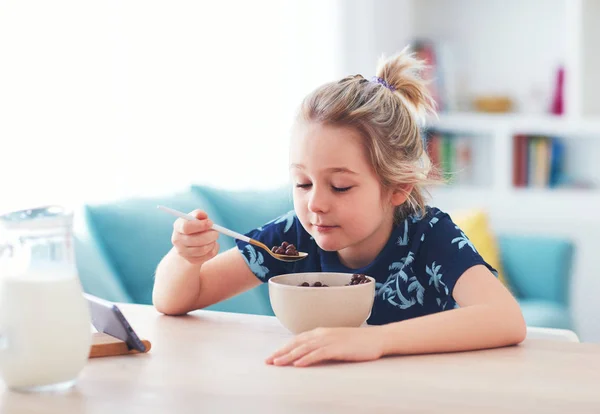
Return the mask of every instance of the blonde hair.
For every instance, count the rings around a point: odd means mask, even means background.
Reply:
[[[394,215],[396,221],[403,219],[414,213],[424,215],[426,203],[425,196],[426,191],[425,187],[442,181],[442,176],[433,167],[425,150],[421,132],[420,121],[430,113],[435,114],[435,103],[429,93],[425,82],[420,76],[420,72],[424,67],[424,62],[417,59],[409,52],[407,47],[395,56],[380,59],[376,69],[377,82],[368,81],[361,75],[349,76],[339,81],[323,85],[305,98],[300,111],[300,120],[307,122],[314,122],[335,126],[355,128],[362,135],[366,152],[377,175],[384,189],[401,189],[405,186],[413,185],[406,202],[396,208]]]

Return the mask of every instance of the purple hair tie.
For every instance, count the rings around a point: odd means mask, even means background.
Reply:
[[[396,90],[394,86],[391,85],[383,79],[379,77],[375,76],[371,78],[371,82],[380,84],[384,86],[393,92],[394,91]]]

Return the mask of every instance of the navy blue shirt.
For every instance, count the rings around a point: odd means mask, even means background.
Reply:
[[[280,245],[284,241],[295,244],[298,251],[307,252],[308,258],[292,263],[283,262],[273,258],[267,253],[243,241],[235,241],[252,272],[263,282],[267,282],[271,277],[287,273],[322,272],[363,273],[376,279],[376,294],[372,311],[367,323],[373,325],[385,324],[443,311],[457,306],[452,296],[453,289],[458,279],[466,270],[475,265],[483,264],[497,276],[497,272],[482,258],[466,235],[454,224],[449,215],[436,208],[427,207],[425,215],[412,215],[395,226],[387,243],[375,259],[368,265],[353,270],[341,264],[336,251],[331,252],[320,249],[312,237],[305,231],[295,213],[291,211],[259,228],[249,231],[246,235],[271,247]]]

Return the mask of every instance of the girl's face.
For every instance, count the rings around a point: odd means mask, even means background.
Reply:
[[[364,266],[371,262],[385,245],[392,231],[394,206],[398,201],[398,195],[384,194],[379,181],[366,156],[359,133],[352,128],[328,126],[315,123],[308,123],[297,128],[293,137],[290,150],[290,169],[292,181],[294,185],[294,207],[297,215],[303,226],[321,248],[327,251],[337,251],[343,264],[351,268],[356,268]]]

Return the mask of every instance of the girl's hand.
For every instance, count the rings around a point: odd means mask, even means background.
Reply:
[[[280,366],[293,364],[298,367],[306,366],[320,362],[333,360],[342,361],[368,361],[380,358],[383,353],[383,341],[379,329],[373,328],[320,328],[300,334],[290,343],[275,353],[265,361],[269,364]]]
[[[202,264],[217,255],[219,248],[217,241],[219,233],[214,230],[211,230],[212,224],[206,213],[200,210],[195,210],[189,214],[199,219],[192,221],[179,218],[174,222],[174,228],[171,240],[175,250],[180,256],[192,264]]]

